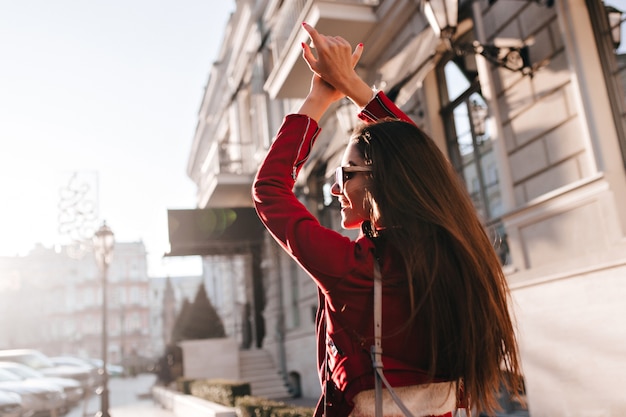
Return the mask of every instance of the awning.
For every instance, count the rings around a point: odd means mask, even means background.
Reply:
[[[168,226],[170,247],[171,251],[164,256],[190,256],[197,255],[201,256],[248,253],[251,247],[260,243],[263,239],[264,227],[258,217],[254,208],[248,207],[237,207],[235,208],[187,209],[179,210],[168,210]]]

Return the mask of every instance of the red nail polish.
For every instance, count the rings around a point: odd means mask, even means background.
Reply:
[[[363,46],[363,43],[359,43],[358,46],[361,47]]]

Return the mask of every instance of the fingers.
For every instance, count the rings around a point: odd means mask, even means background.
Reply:
[[[361,56],[364,48],[363,43],[359,43],[356,47],[352,55],[352,62],[353,68],[357,66],[356,65],[360,59]]]
[[[302,23],[304,29],[306,30],[310,37],[313,42],[314,45],[317,45],[319,40],[320,40],[320,35],[315,28],[314,28],[305,22]]]
[[[320,49],[323,45],[327,45],[340,44],[346,46],[350,46],[350,43],[341,36],[326,36],[319,33],[316,29],[305,22],[302,23],[304,29],[308,32],[312,42],[312,46],[317,49]]]
[[[314,46],[309,45],[305,42],[302,43],[303,53],[303,57],[310,69],[324,81],[338,89],[345,87],[349,82],[355,78],[354,69],[361,58],[364,49],[362,43],[358,44],[355,48],[345,39],[339,36],[327,36],[320,33],[309,24],[303,22],[303,28],[307,31]],[[313,53],[312,48],[315,48],[315,54]]]
[[[315,69],[317,63],[317,59],[316,58],[312,52],[310,46],[303,42],[301,46],[302,46],[303,52],[302,51],[303,56],[309,67],[313,72],[316,72]]]

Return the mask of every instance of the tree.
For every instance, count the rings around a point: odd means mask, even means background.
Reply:
[[[182,326],[182,340],[187,340],[204,339],[225,337],[224,327],[222,321],[208,297],[204,284],[201,283],[196,294],[194,301],[190,306],[189,313],[184,319]]]
[[[190,313],[191,308],[191,304],[186,297],[183,301],[182,307],[175,320],[172,331],[171,338],[172,343],[175,344],[181,341],[186,339],[184,336],[184,323],[186,322],[186,318]]]

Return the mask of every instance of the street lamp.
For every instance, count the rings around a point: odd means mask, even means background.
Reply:
[[[453,38],[456,32],[458,21],[458,6],[459,0],[423,0],[423,12],[433,31],[444,43],[448,50],[452,51],[459,56],[464,56],[468,54],[480,54],[491,63],[514,72],[518,71],[525,75],[533,76],[534,71],[530,58],[528,45],[520,40],[508,40],[503,43],[512,43],[512,45],[500,46],[489,44],[483,44],[478,41],[467,44],[455,42]],[[551,0],[547,0],[546,4],[549,8]],[[534,0],[539,3],[544,0]]]
[[[623,21],[622,17],[623,13],[622,11],[612,6],[605,5],[605,9],[609,23],[611,35],[611,37],[613,44],[615,50],[619,47],[621,40],[621,25]]]
[[[111,229],[103,222],[102,226],[96,231],[93,237],[94,253],[98,266],[101,272],[102,292],[102,373],[101,410],[96,415],[96,417],[110,417],[109,410],[109,396],[108,383],[107,360],[108,341],[107,328],[107,275],[112,256],[114,243],[114,235]]]

